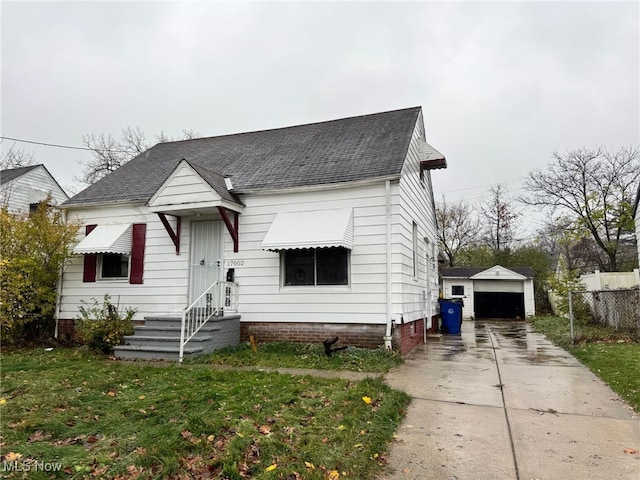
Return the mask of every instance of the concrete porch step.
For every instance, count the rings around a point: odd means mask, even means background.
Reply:
[[[175,337],[179,339],[181,327],[179,326],[170,326],[158,327],[148,326],[136,326],[134,329],[134,336],[144,336],[153,337],[157,336],[164,337]],[[205,324],[198,332],[195,336],[200,336],[204,334],[209,336],[220,330],[220,328],[212,325]]]
[[[138,345],[122,345],[115,347],[114,354],[118,359],[133,360],[137,359],[152,360],[168,360],[175,361],[179,360],[179,346]],[[204,354],[204,348],[200,346],[195,346],[188,343],[184,348],[184,353],[185,357]]]
[[[145,317],[145,324],[134,327],[134,335],[125,336],[125,345],[115,347],[114,354],[119,359],[168,360],[175,361],[179,359],[179,351],[181,328],[181,317],[173,315]],[[235,314],[224,317],[211,317],[207,322],[184,347],[184,353],[185,357],[205,354],[217,349],[239,344],[240,334],[240,315]]]
[[[144,336],[135,335],[124,337],[125,346],[175,346],[179,347],[180,341],[180,337],[172,336]],[[196,346],[200,346],[213,340],[212,336],[199,335],[191,339],[188,343]]]

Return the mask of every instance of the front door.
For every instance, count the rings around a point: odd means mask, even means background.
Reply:
[[[194,301],[208,288],[215,282],[221,279],[222,247],[222,222],[218,221],[201,221],[191,223],[191,237],[190,278],[190,303]]]

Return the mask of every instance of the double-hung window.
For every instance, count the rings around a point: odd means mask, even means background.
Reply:
[[[312,286],[335,285],[349,285],[349,250],[341,247],[331,247],[329,248],[316,248],[287,250],[283,252],[283,286]]]

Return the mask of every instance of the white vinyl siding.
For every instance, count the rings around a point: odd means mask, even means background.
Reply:
[[[136,206],[69,210],[68,220],[79,220],[84,224],[146,223],[146,244],[144,262],[144,284],[133,285],[126,281],[98,281],[94,283],[83,283],[83,255],[76,255],[64,269],[61,293],[60,309],[58,317],[66,319],[77,317],[81,299],[89,303],[93,297],[101,303],[104,294],[108,293],[113,303],[118,303],[122,306],[137,308],[136,320],[143,319],[145,315],[172,314],[179,313],[186,306],[189,268],[189,219],[183,219],[181,239],[181,255],[176,255],[175,248],[168,234],[156,214],[149,213],[146,206]],[[84,227],[77,236],[80,241],[84,236]]]
[[[58,205],[67,200],[68,198],[66,194],[43,166],[38,166],[19,177],[2,185],[0,193],[0,204],[7,206],[9,210],[15,212],[28,213],[30,205],[41,201],[45,199],[50,192],[53,205]]]
[[[183,162],[183,163],[172,175],[170,179],[157,193],[154,197],[152,205],[159,205],[166,206],[205,202],[219,201],[220,197],[190,166]]]
[[[398,217],[394,217],[393,236],[393,260],[395,265],[393,283],[393,305],[394,313],[400,313],[405,321],[411,321],[425,317],[425,291],[431,291],[431,311],[436,313],[438,293],[438,273],[437,262],[433,261],[432,245],[437,244],[435,214],[431,186],[431,172],[427,170],[422,173],[422,180],[420,170],[420,143],[425,142],[425,134],[421,116],[416,124],[399,184],[400,200]],[[417,273],[413,272],[414,221],[416,223],[417,249]],[[430,278],[427,279],[427,261],[431,261]],[[429,244],[425,243],[425,238],[429,239]]]
[[[238,253],[234,253],[230,235],[225,232],[225,268],[235,267],[235,279],[240,284],[239,308],[243,321],[260,322],[376,323],[384,324],[386,320],[386,213],[385,186],[382,182],[374,185],[306,192],[253,195],[243,197],[245,208],[240,216],[239,229],[240,247]],[[349,285],[282,286],[280,253],[262,250],[262,241],[277,214],[283,212],[299,212],[336,209],[353,208],[354,235],[353,248],[349,255]]]

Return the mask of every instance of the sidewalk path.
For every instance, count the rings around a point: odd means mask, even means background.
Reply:
[[[379,480],[615,480],[640,480],[640,454],[628,452],[640,449],[640,421],[637,415],[608,387],[566,351],[555,346],[542,335],[531,332],[526,322],[500,322],[464,321],[461,336],[445,336],[417,348],[409,355],[405,364],[389,372],[385,377],[390,386],[408,392],[414,398],[391,449],[388,470]]]

